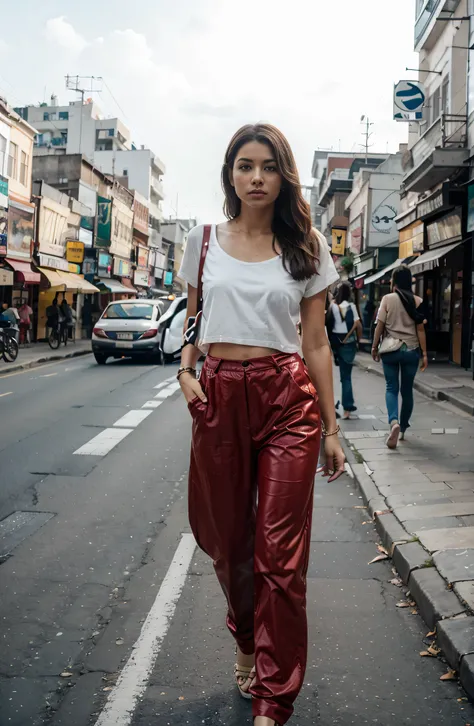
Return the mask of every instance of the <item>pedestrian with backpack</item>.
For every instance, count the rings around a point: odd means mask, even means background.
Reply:
[[[338,288],[334,300],[330,303],[326,317],[326,322],[335,364],[339,366],[340,372],[342,405],[344,412],[342,418],[347,420],[351,418],[351,414],[357,410],[354,400],[352,381],[352,373],[355,356],[357,351],[358,339],[361,334],[362,328],[359,315],[356,306],[352,301],[352,288],[348,282],[342,282]]]

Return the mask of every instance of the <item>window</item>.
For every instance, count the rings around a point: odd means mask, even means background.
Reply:
[[[186,318],[186,314],[187,312],[186,308],[185,308],[175,314],[170,324],[170,330],[183,329]]]
[[[49,114],[48,112],[44,112],[43,115],[43,119],[44,121],[48,121],[49,119]]]
[[[112,303],[106,310],[102,317],[106,319],[115,319],[119,318],[138,319],[152,320],[154,311],[153,305],[144,303]]]
[[[8,168],[7,174],[10,178],[16,180],[17,178],[18,154],[18,146],[10,141],[9,149]]]
[[[28,181],[28,158],[26,153],[22,151],[21,154],[20,178],[20,183],[27,187]]]
[[[0,175],[4,176],[4,169],[6,153],[6,149],[7,139],[0,134]]]
[[[123,172],[123,176],[128,176],[128,169],[124,169]]]
[[[109,137],[113,137],[114,135],[114,129],[112,128],[113,129],[108,129],[108,135]]]
[[[449,113],[449,76],[443,80],[441,91],[441,109],[444,114]]]
[[[68,120],[69,118],[69,112],[67,111],[60,111],[59,114],[59,120]]]

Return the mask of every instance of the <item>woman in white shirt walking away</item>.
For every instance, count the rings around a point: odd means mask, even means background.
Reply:
[[[252,700],[255,726],[284,726],[290,717],[304,677],[307,650],[306,577],[309,556],[313,489],[322,432],[326,457],[325,473],[336,479],[344,471],[344,456],[339,441],[333,401],[332,367],[324,320],[326,288],[338,278],[326,244],[311,227],[309,206],[303,199],[294,157],[285,136],[271,124],[244,125],[230,141],[222,171],[227,223],[197,228],[190,232],[180,275],[188,284],[188,317],[195,316],[202,306],[197,343],[185,345],[178,377],[194,421],[189,486],[190,524],[199,545],[212,559],[228,605],[227,625],[237,643],[236,685],[243,696]],[[199,381],[195,369],[201,351],[208,353]],[[300,347],[296,325],[302,319],[302,347],[307,369],[298,353]]]
[[[352,294],[352,288],[348,282],[343,282],[338,287],[334,301],[330,303],[330,310],[332,317],[332,327],[330,338],[335,358],[339,366],[340,372],[342,405],[344,410],[343,419],[350,419],[353,412],[357,410],[354,400],[352,381],[352,374],[354,361],[357,350],[358,338],[362,330],[360,319],[356,306],[351,300]]]

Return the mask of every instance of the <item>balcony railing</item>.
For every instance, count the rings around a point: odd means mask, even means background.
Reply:
[[[419,139],[412,148],[405,158],[403,164],[404,171],[408,172],[421,164],[432,154],[435,149],[441,149],[466,148],[467,142],[467,115],[442,114],[427,130]]]
[[[165,199],[164,198],[164,193],[163,186],[161,181],[152,176],[151,179],[151,191],[161,200]]]

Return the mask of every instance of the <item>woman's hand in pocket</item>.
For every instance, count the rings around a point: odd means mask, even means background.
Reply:
[[[180,386],[187,403],[189,403],[198,397],[203,403],[207,403],[207,398],[198,380],[190,373],[183,373],[179,379]]]

